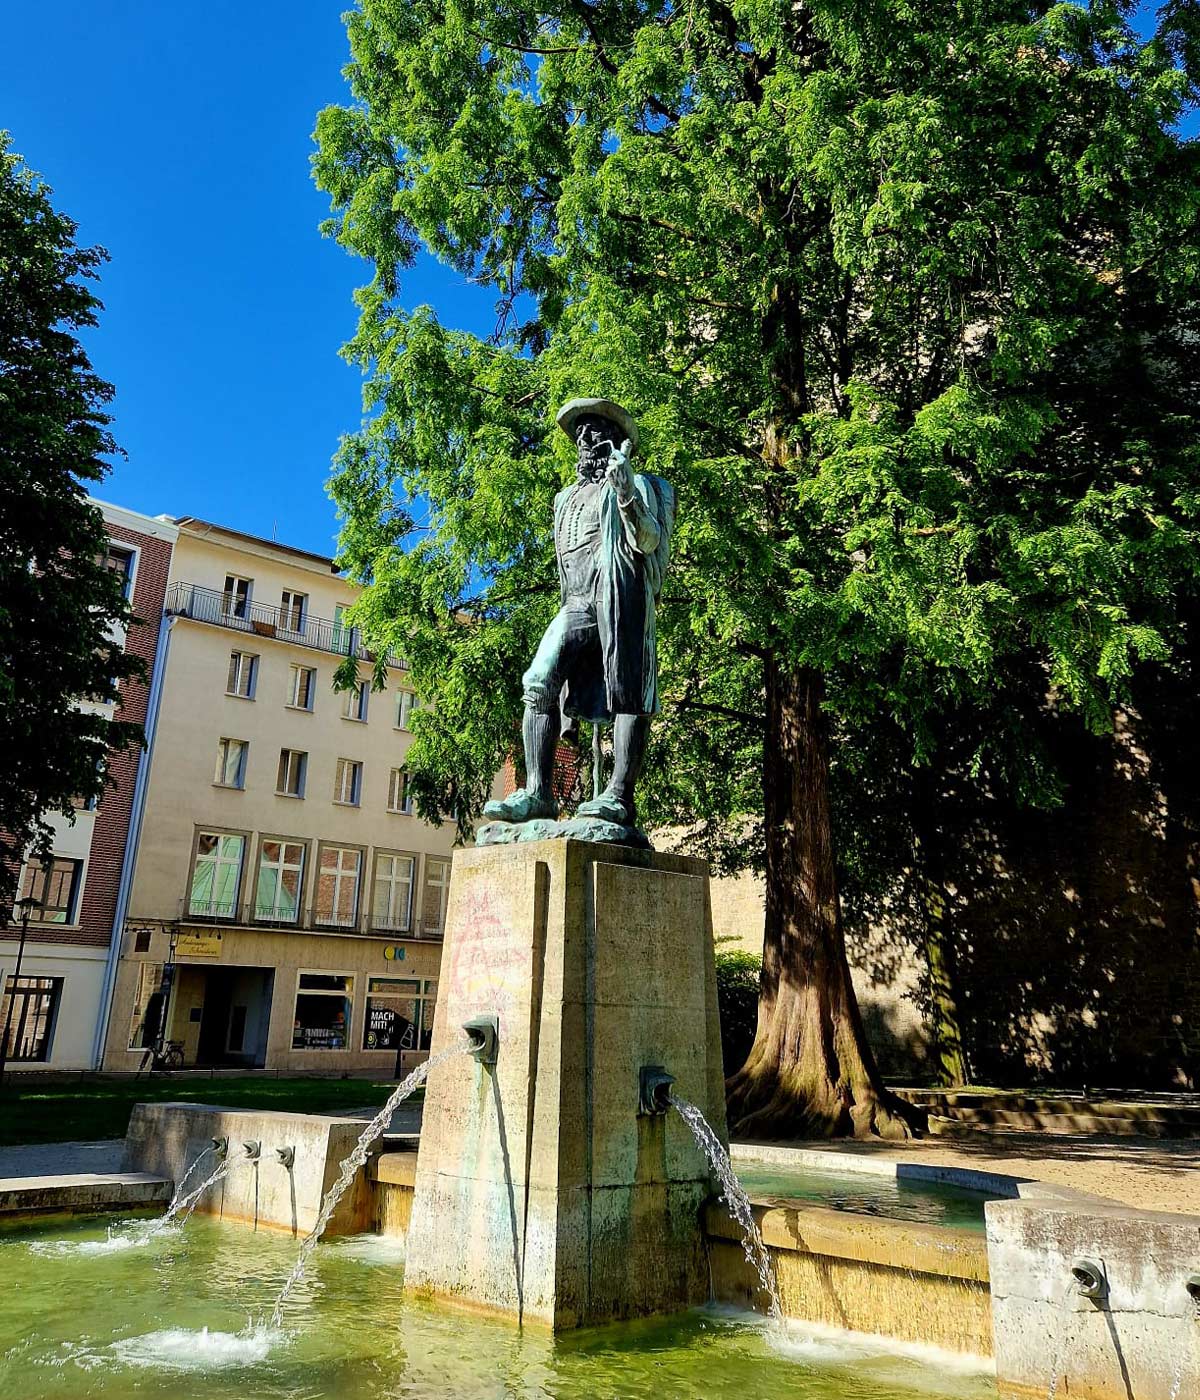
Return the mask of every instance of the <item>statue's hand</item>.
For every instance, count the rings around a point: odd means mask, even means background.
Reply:
[[[634,490],[632,475],[629,465],[629,459],[632,453],[632,442],[625,438],[619,450],[614,450],[609,457],[606,473],[606,477],[615,489],[620,500],[628,501]]]

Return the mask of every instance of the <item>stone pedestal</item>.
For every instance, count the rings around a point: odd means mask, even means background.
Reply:
[[[702,1204],[712,1189],[705,1161],[679,1115],[639,1115],[639,1069],[658,1064],[674,1076],[676,1093],[701,1107],[723,1141],[726,1134],[707,869],[703,861],[596,843],[550,840],[456,852],[433,1042],[434,1053],[462,1039],[462,1023],[483,1014],[499,1017],[499,1054],[493,1068],[461,1054],[434,1068],[429,1079],[406,1260],[407,1289],[562,1329],[680,1309],[706,1300],[708,1281],[702,1234]]]

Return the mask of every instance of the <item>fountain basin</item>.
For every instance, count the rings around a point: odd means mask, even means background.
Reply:
[[[550,1400],[616,1395],[634,1400],[725,1395],[824,1400],[996,1400],[991,1375],[928,1350],[896,1348],[883,1341],[796,1325],[780,1336],[754,1314],[710,1306],[672,1316],[560,1334],[421,1302],[404,1292],[404,1253],[395,1240],[346,1235],[323,1243],[302,1286],[291,1296],[278,1332],[260,1326],[283,1275],[295,1257],[296,1245],[286,1234],[252,1232],[209,1216],[153,1240],[143,1248],[107,1252],[104,1225],[37,1226],[0,1235],[0,1270],[11,1285],[0,1294],[0,1392],[27,1400],[127,1400],[194,1400],[241,1395],[291,1400],[320,1395],[359,1400],[402,1395],[412,1400],[509,1395]]]

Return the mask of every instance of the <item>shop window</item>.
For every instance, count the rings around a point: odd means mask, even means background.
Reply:
[[[33,859],[26,865],[20,893],[20,901],[34,901],[25,905],[30,923],[59,924],[74,924],[76,920],[83,866],[82,861],[54,857],[48,865]]]
[[[264,838],[260,844],[260,859],[255,904],[255,918],[264,921],[295,923],[298,918],[301,900],[305,847],[303,843]]]
[[[436,1001],[437,983],[430,980],[371,977],[368,981],[362,1048],[366,1050],[392,1051],[407,1050],[428,1050],[431,1042]]]
[[[138,966],[138,976],[130,1022],[128,1048],[132,1050],[151,1048],[156,1044],[162,1021],[165,999],[163,987],[163,964],[159,962],[140,962]]]
[[[236,914],[245,839],[240,833],[236,835],[201,831],[198,836],[190,890],[189,913],[194,916],[217,918],[233,918]]]
[[[46,1062],[49,1058],[63,982],[63,978],[45,977],[16,977],[8,976],[0,1002],[0,1034],[7,1026],[6,1057],[8,1061]]]
[[[354,979],[349,975],[301,972],[299,976],[295,1008],[292,1048],[296,1050],[311,1050],[316,1049],[343,1050],[347,1048],[353,1003]]]

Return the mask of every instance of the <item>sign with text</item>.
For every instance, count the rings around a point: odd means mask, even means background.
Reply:
[[[217,930],[189,930],[178,935],[175,947],[175,957],[220,958],[223,933]]]

